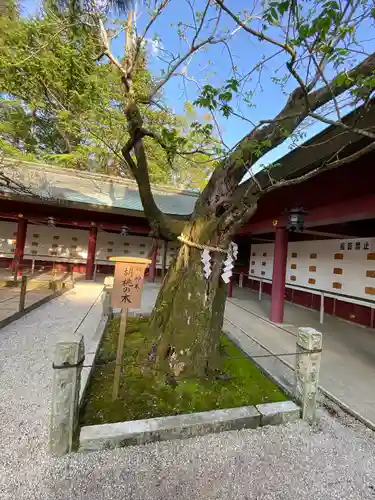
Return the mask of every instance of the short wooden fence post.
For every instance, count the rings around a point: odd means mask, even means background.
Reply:
[[[239,276],[239,288],[243,288],[243,282],[244,274],[241,272]]]
[[[24,311],[25,307],[25,303],[27,290],[27,276],[22,276],[21,278],[20,297],[19,306],[19,310],[20,312]]]

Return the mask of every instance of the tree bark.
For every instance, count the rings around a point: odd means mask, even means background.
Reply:
[[[224,310],[227,291],[227,285],[223,282],[221,275],[226,254],[219,252],[211,252],[211,275],[207,280],[204,276],[203,267],[201,260],[201,250],[183,243],[173,264],[171,265],[164,281],[151,317],[150,326],[154,331],[157,347],[157,366],[164,372],[168,372],[175,377],[194,376],[206,376],[220,368],[219,351],[219,342],[224,316]],[[187,224],[183,232],[183,236],[190,241],[197,243],[228,248],[228,241],[220,241],[217,225],[217,220],[215,216],[207,216]]]

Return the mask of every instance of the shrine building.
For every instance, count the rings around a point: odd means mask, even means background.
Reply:
[[[240,250],[233,281],[260,293],[272,296],[270,320],[282,324],[285,300],[373,328],[375,324],[375,147],[370,138],[347,129],[331,126],[280,159],[270,173],[274,180],[282,181],[304,176],[306,180],[277,189],[267,194],[260,200],[257,212],[235,237]],[[0,187],[0,264],[4,272],[37,272],[41,269],[71,270],[85,275],[88,280],[95,279],[98,273],[113,273],[113,264],[108,260],[110,256],[127,255],[152,258],[148,274],[150,280],[164,275],[178,248],[178,242],[155,241],[150,234],[150,227],[144,214],[136,183],[132,180],[8,159],[2,171],[13,180],[8,187]],[[158,207],[165,213],[184,220],[192,213],[197,197],[197,192],[154,185],[153,192]],[[364,109],[360,108],[346,117],[344,122],[365,130],[375,131],[375,104],[371,103]],[[256,175],[261,186],[269,183],[269,175],[263,171]],[[310,177],[309,173],[322,166],[330,164],[329,169]],[[335,168],[335,162],[345,157],[346,161]],[[30,189],[30,194],[21,189],[22,185]]]

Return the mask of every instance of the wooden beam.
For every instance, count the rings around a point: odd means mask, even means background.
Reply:
[[[359,237],[361,236],[355,235],[340,234],[329,232],[325,232],[312,230],[306,229],[308,230],[304,230],[303,234],[309,234],[313,235],[322,236],[334,239],[354,238]]]
[[[79,220],[75,221],[71,219],[55,218],[55,223],[56,227],[69,227],[86,230],[91,228],[91,221],[96,219],[90,219],[82,221]],[[102,230],[115,231],[120,233],[121,231],[122,224],[118,224],[106,222],[104,223],[97,222],[97,227]],[[150,228],[147,226],[132,225],[126,224],[130,233],[149,234]],[[46,217],[39,217],[41,216],[33,217],[32,215],[28,215],[29,224],[43,225],[47,226],[47,221]],[[10,213],[0,212],[0,219],[12,220],[17,221],[18,219],[18,214]]]
[[[305,217],[305,226],[306,228],[355,221],[375,218],[375,195],[370,195],[360,198],[350,199],[340,202],[313,209],[309,211]],[[242,228],[238,233],[242,234],[250,233],[255,234],[262,234],[274,231],[274,221],[277,220],[280,225],[287,223],[287,215],[279,217],[275,216],[274,218],[253,223],[251,221]]]

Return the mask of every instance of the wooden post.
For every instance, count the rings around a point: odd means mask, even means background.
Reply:
[[[27,229],[27,219],[24,219],[22,214],[19,214],[17,230],[16,243],[15,254],[12,263],[12,267],[14,275],[14,280],[16,281],[18,276],[22,275],[22,267],[26,237]]]
[[[277,323],[283,323],[284,313],[285,289],[286,269],[288,246],[288,234],[285,227],[277,226],[275,236],[272,282],[271,309],[270,314],[270,321]]]
[[[128,314],[128,310],[129,309],[125,308],[121,310],[121,317],[119,334],[117,348],[116,361],[114,377],[113,391],[112,400],[114,401],[117,399],[119,390],[121,373],[122,369],[122,361],[126,328]]]
[[[227,296],[228,298],[232,298],[233,294],[233,282],[231,278],[230,281],[228,283]]]
[[[243,288],[243,282],[244,274],[245,273],[241,272],[239,278],[239,288]]]
[[[53,262],[52,265],[52,269],[51,273],[52,277],[49,283],[49,289],[51,289],[54,291],[56,291],[57,286],[56,279],[56,273],[55,262]]]
[[[164,242],[162,258],[162,279],[164,279],[166,272],[167,253],[168,245],[168,240],[165,240]]]
[[[151,255],[151,263],[149,269],[149,281],[154,282],[155,282],[156,274],[156,265],[158,249],[158,244],[157,239],[154,243],[154,246],[153,251]]]
[[[324,320],[324,294],[322,291],[321,296],[320,313],[320,323],[323,324]]]
[[[20,295],[19,310],[21,312],[23,311],[25,307],[25,303],[27,288],[27,276],[22,276],[21,279]]]
[[[93,276],[95,260],[96,253],[97,237],[98,229],[95,223],[91,223],[91,226],[89,234],[88,247],[87,259],[86,266],[86,271],[85,280],[92,280]]]
[[[144,281],[144,273],[147,265],[152,262],[148,259],[139,258],[133,257],[110,257],[109,261],[116,262],[115,273],[113,280],[113,286],[111,294],[111,306],[114,308],[121,308],[121,315],[120,328],[117,349],[113,388],[112,400],[115,401],[118,397],[122,367],[122,362],[128,312],[128,308],[136,309],[141,306],[141,297]],[[105,286],[109,286],[109,279],[104,281]]]

